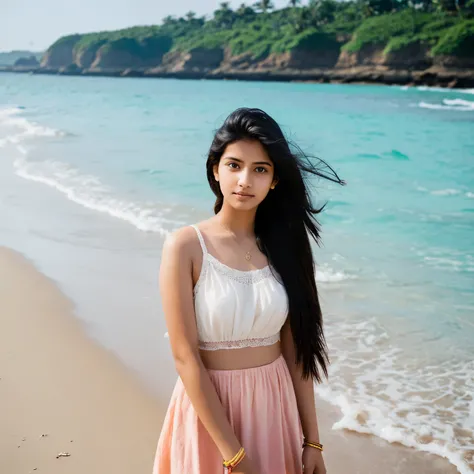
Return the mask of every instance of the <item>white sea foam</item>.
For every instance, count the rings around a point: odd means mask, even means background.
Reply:
[[[448,188],[448,189],[435,190],[430,192],[430,194],[440,196],[457,195],[461,193],[461,191],[460,190]]]
[[[342,271],[337,271],[332,268],[326,264],[322,264],[316,268],[316,279],[318,282],[329,283],[339,282],[356,278],[355,276],[349,274]]]
[[[415,250],[416,255],[422,260],[425,265],[444,271],[457,272],[469,272],[474,266],[474,257],[466,252],[443,248],[430,247]]]
[[[422,86],[418,86],[415,90],[421,91],[432,92],[457,93],[470,94],[474,94],[474,89],[459,89],[435,87]],[[402,90],[406,90],[409,88],[408,87],[404,89],[405,88],[401,87]]]
[[[430,190],[425,187],[421,186],[416,186],[416,190],[421,192],[425,192],[430,194],[434,196],[452,196],[459,195],[465,193],[464,195],[467,197],[474,197],[474,193],[468,192],[463,192],[465,191],[459,189],[451,188],[438,189]]]
[[[30,139],[36,137],[47,137],[64,136],[66,132],[52,128],[44,126],[32,121],[28,120],[20,115],[24,112],[24,109],[17,107],[7,107],[0,109],[0,126],[9,127],[14,129],[12,133],[2,138],[0,145],[8,143],[17,144],[26,139]]]
[[[150,232],[157,232],[163,235],[167,235],[171,229],[182,223],[169,219],[156,203],[146,203],[129,201],[116,196],[112,189],[103,184],[98,177],[81,173],[77,170],[63,163],[48,160],[41,162],[29,162],[24,158],[19,158],[14,161],[15,172],[20,177],[47,185],[64,194],[68,199],[89,209],[103,213],[130,223],[140,230]]]
[[[461,99],[443,99],[441,104],[437,103],[435,104],[422,101],[418,103],[418,107],[423,108],[437,110],[443,110],[468,111],[474,111],[474,102],[469,101]]]
[[[472,109],[474,106],[474,102],[457,98],[459,99],[444,99],[443,101],[446,105],[455,106],[460,106],[467,107]]]
[[[425,262],[436,267],[436,268],[445,270],[449,269],[453,270],[458,271],[463,268],[464,262],[448,258],[438,257],[432,257],[426,256],[424,258]]]
[[[468,460],[474,449],[474,418],[473,414],[474,378],[474,360],[453,360],[447,357],[440,362],[420,361],[406,356],[403,350],[391,344],[388,334],[374,318],[353,322],[330,317],[326,329],[327,339],[331,346],[339,348],[332,355],[330,368],[330,383],[317,384],[316,391],[321,397],[341,409],[342,418],[334,424],[333,429],[344,429],[375,435],[390,442],[395,442],[447,458],[463,474],[471,473],[474,461]]]

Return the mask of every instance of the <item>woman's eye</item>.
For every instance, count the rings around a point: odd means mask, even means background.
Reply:
[[[236,163],[232,162],[231,162],[227,165],[230,167],[234,169],[239,168],[238,167],[238,165]],[[235,168],[234,167],[235,165]]]
[[[256,170],[258,173],[263,173],[267,172],[266,168],[262,167],[257,167]]]

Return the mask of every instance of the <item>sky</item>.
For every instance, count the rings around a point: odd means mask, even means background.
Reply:
[[[174,0],[170,2],[162,0],[5,0],[0,0],[0,51],[22,50],[37,51],[44,51],[61,36],[69,34],[118,29],[130,26],[139,25],[159,24],[163,18],[169,15],[181,16],[192,9],[199,16],[210,14],[219,7],[221,0]],[[233,0],[229,2],[232,8],[237,8],[241,3],[252,4],[253,0]],[[288,0],[272,0],[276,8],[281,8],[289,4]]]

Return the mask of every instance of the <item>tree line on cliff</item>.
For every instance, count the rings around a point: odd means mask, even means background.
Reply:
[[[250,5],[242,3],[238,8],[232,9],[229,2],[222,2],[212,15],[199,17],[192,10],[182,17],[166,16],[159,25],[140,26],[113,31],[71,35],[59,39],[49,49],[53,49],[65,44],[71,44],[76,55],[87,50],[92,54],[100,50],[104,54],[115,49],[126,49],[132,56],[145,58],[156,50],[162,53],[190,51],[198,48],[205,49],[226,48],[233,56],[248,52],[254,60],[262,60],[272,54],[284,53],[296,49],[306,51],[323,51],[337,48],[349,54],[353,54],[373,45],[383,48],[384,55],[414,46],[423,48],[432,56],[452,56],[467,60],[470,65],[474,60],[474,0],[311,0],[304,5],[298,0],[291,0],[286,8],[275,9],[271,0],[263,0]]]

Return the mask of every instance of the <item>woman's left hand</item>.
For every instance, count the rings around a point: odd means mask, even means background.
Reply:
[[[308,446],[303,448],[302,460],[303,466],[303,474],[326,474],[326,470],[321,450]]]

